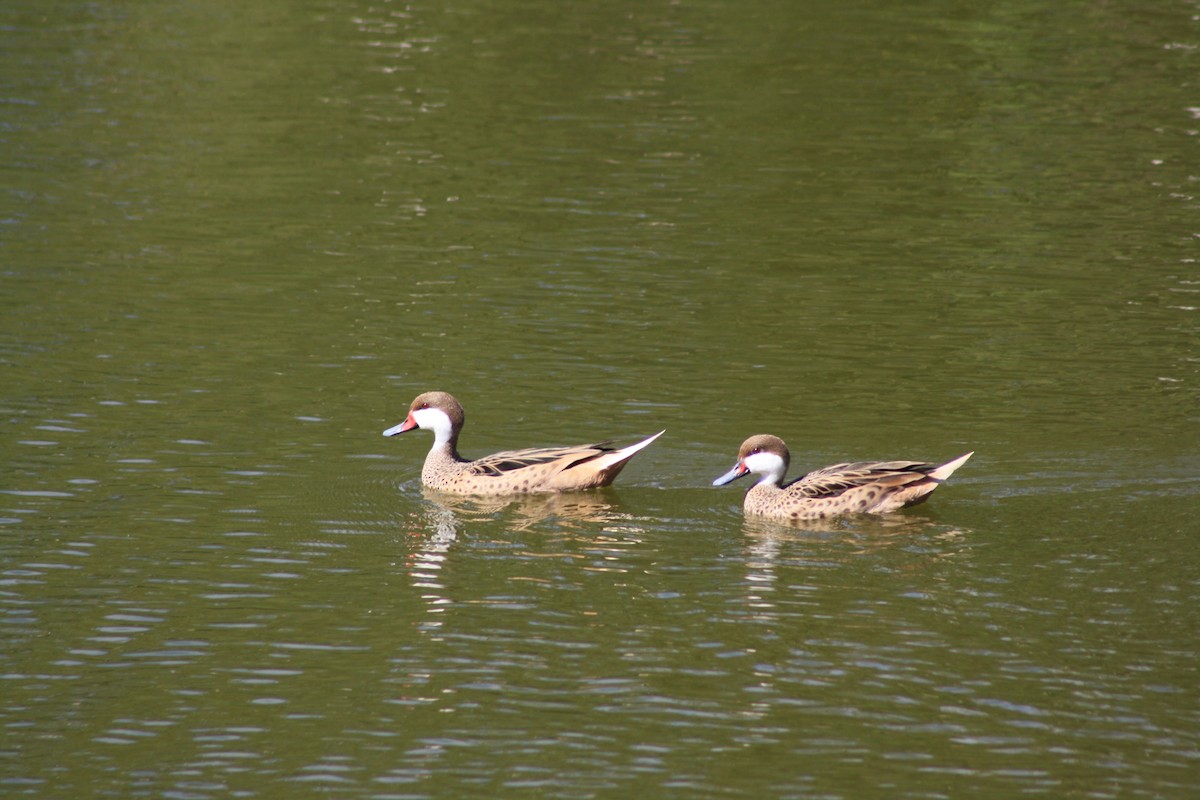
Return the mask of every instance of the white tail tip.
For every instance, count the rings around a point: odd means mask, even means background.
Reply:
[[[945,481],[975,453],[971,451],[959,457],[936,468],[929,473],[929,476],[939,481]]]
[[[631,456],[652,443],[658,438],[665,433],[665,429],[643,440],[618,451],[624,455]]]

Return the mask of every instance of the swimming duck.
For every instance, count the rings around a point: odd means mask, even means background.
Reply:
[[[413,400],[405,421],[382,432],[384,436],[393,436],[419,428],[433,431],[435,439],[422,467],[421,480],[426,487],[456,494],[495,495],[574,491],[610,485],[631,458],[658,438],[664,431],[624,448],[616,449],[609,442],[561,447],[533,448],[495,453],[472,461],[463,458],[457,451],[458,438],[465,421],[465,413],[460,403],[447,392],[434,391],[421,394]]]
[[[791,459],[788,447],[780,437],[764,434],[750,437],[740,446],[735,467],[712,482],[716,486],[724,485],[750,473],[761,475],[761,479],[747,491],[743,503],[744,514],[784,519],[823,519],[843,514],[858,513],[882,514],[921,502],[972,456],[973,451],[941,465],[911,461],[855,462],[837,464],[813,471],[787,484],[782,483]]]

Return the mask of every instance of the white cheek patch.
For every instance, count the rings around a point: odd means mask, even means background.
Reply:
[[[433,408],[426,408],[413,411],[412,416],[419,428],[433,431],[435,435],[435,442],[440,442],[448,440],[452,431],[452,425],[450,419],[443,411]]]
[[[765,452],[759,452],[746,457],[743,462],[751,472],[764,476],[764,480],[778,481],[782,478],[785,468],[783,460],[776,454]]]
[[[412,416],[420,428],[425,429],[435,429],[438,417],[445,418],[444,413],[432,408],[423,408],[412,412]]]

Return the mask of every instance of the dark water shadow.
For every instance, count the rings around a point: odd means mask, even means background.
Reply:
[[[834,535],[873,537],[884,540],[901,536],[927,532],[932,529],[947,526],[929,515],[913,513],[909,511],[880,515],[857,515],[838,517],[833,519],[785,520],[748,516],[744,518],[743,529],[746,534],[754,536],[766,536],[799,537],[817,539]]]
[[[943,523],[930,516],[900,512],[886,515],[847,516],[830,520],[786,521],[747,517],[742,523],[749,550],[760,557],[771,560],[787,547],[803,546],[820,548],[824,546],[834,547],[841,557],[871,554],[902,548],[918,549],[923,552],[955,552],[970,530]]]
[[[507,528],[520,531],[548,522],[570,528],[611,524],[630,519],[628,514],[618,511],[611,498],[600,492],[553,493],[529,495],[509,495],[493,497],[461,496],[423,488],[422,494],[428,505],[447,514],[459,525],[473,521],[503,521]]]

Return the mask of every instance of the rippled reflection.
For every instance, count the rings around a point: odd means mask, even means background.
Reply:
[[[408,570],[413,586],[420,591],[429,616],[419,627],[428,633],[442,628],[442,615],[455,602],[447,593],[441,574],[464,530],[473,525],[480,525],[492,529],[498,520],[507,530],[518,534],[544,525],[559,533],[574,532],[586,534],[589,550],[601,543],[612,541],[612,535],[641,532],[641,527],[629,513],[620,511],[604,493],[593,492],[485,497],[460,496],[423,488],[422,495],[426,503],[417,516],[415,535],[419,540],[408,561]]]
[[[423,488],[423,496],[430,504],[449,513],[448,524],[475,519],[487,519],[503,516],[507,526],[514,530],[525,530],[550,520],[560,526],[573,527],[615,524],[628,518],[628,514],[619,511],[610,499],[601,492],[554,493],[492,497],[477,497],[454,495]]]
[[[441,615],[453,602],[444,595],[445,588],[440,579],[440,574],[450,549],[458,537],[458,524],[453,510],[435,505],[422,510],[425,533],[421,536],[419,545],[412,553],[408,568],[413,585],[420,593],[421,599],[426,605],[427,617],[417,627],[424,632],[434,632],[442,627]]]
[[[905,512],[883,515],[844,517],[826,520],[776,520],[757,517],[745,517],[743,524],[743,532],[753,540],[816,540],[828,539],[855,543],[864,551],[892,546],[908,537],[918,536],[938,529],[942,524],[930,517]],[[939,532],[940,536],[961,536],[963,532],[954,528]]]

